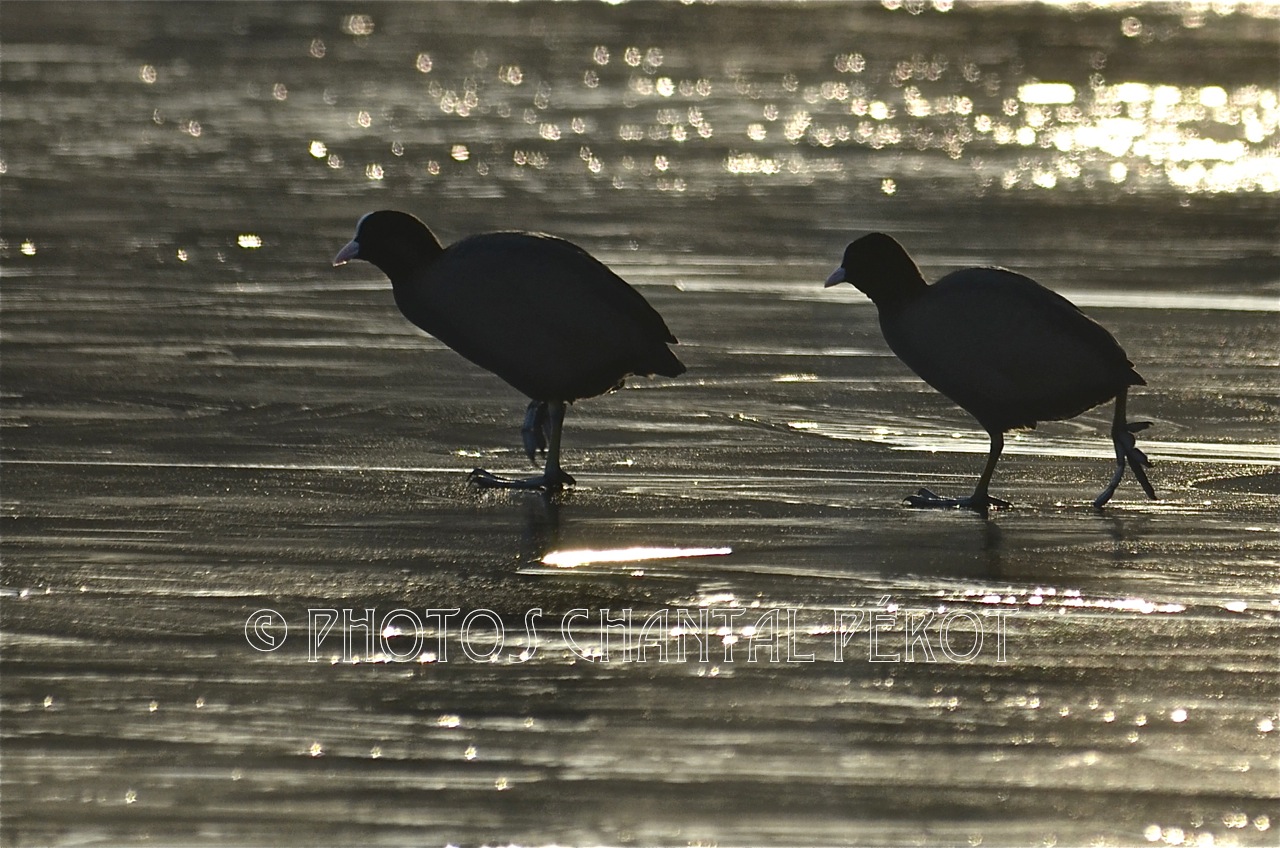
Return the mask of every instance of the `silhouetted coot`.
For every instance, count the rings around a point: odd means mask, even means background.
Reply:
[[[1136,446],[1134,434],[1149,426],[1149,422],[1129,423],[1124,419],[1128,386],[1146,384],[1113,336],[1067,300],[1023,275],[999,268],[969,268],[949,273],[931,287],[901,245],[888,235],[874,232],[848,244],[840,267],[827,280],[826,287],[847,281],[869,296],[878,309],[883,335],[896,355],[929,384],[973,415],[991,436],[988,461],[970,498],[944,499],[925,489],[907,499],[914,506],[966,506],[984,511],[989,505],[1009,505],[987,494],[990,480],[1004,445],[1003,434],[1009,430],[1034,427],[1037,421],[1068,419],[1115,397],[1116,403],[1112,430],[1117,466],[1109,485],[1093,502],[1100,507],[1112,497],[1128,464],[1150,498],[1157,497],[1143,469],[1151,464]]]
[[[531,398],[522,433],[531,462],[541,448],[548,453],[543,475],[523,480],[505,480],[479,468],[472,472],[473,481],[486,486],[556,490],[575,481],[560,466],[561,432],[567,403],[618,389],[628,376],[658,374],[675,377],[687,369],[666,345],[678,343],[662,319],[639,292],[582,249],[565,240],[535,233],[501,232],[471,236],[444,248],[427,226],[413,216],[397,211],[376,211],[361,217],[355,237],[334,258],[335,267],[355,258],[373,263],[389,277],[397,306],[409,321]]]

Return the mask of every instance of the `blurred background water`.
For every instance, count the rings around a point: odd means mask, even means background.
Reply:
[[[587,845],[1273,845],[1278,819],[1278,393],[1279,8],[1269,3],[491,3],[9,3],[0,8],[0,292],[3,470],[0,840],[6,845]],[[419,214],[446,241],[491,228],[545,230],[581,243],[639,288],[671,324],[690,372],[576,405],[566,427],[566,462],[580,486],[558,502],[468,489],[469,468],[520,469],[520,396],[404,322],[374,268],[328,266],[363,212],[387,206]],[[967,416],[913,377],[884,347],[871,306],[854,291],[820,286],[850,239],[873,228],[895,234],[933,278],[964,264],[1011,266],[1066,294],[1113,330],[1150,384],[1130,398],[1163,500],[1147,503],[1129,482],[1105,513],[1086,507],[1109,473],[1108,409],[1013,437],[992,489],[1018,505],[993,517],[905,510],[899,499],[920,485],[967,492],[987,442]],[[279,611],[291,628],[278,651],[269,648],[246,622],[260,608]],[[315,653],[308,658],[308,609],[350,610]],[[459,609],[443,629],[427,609]]]

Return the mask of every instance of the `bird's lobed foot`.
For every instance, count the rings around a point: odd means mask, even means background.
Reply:
[[[491,488],[529,490],[539,490],[551,493],[559,491],[566,486],[572,486],[576,482],[572,476],[562,471],[526,478],[514,479],[502,477],[480,468],[475,468],[469,474],[469,481],[481,488]]]
[[[539,401],[532,401],[527,408],[521,432],[523,444],[530,461],[536,464],[538,455],[545,452],[548,446],[551,424],[547,403]]]
[[[1143,451],[1136,446],[1135,434],[1144,430],[1151,426],[1151,422],[1127,422],[1123,429],[1113,429],[1112,436],[1116,448],[1118,467],[1109,485],[1094,501],[1094,507],[1101,508],[1108,502],[1118,487],[1126,465],[1131,470],[1149,499],[1158,500],[1156,493],[1147,476],[1145,469],[1154,465]]]
[[[1013,505],[1005,500],[988,495],[982,496],[971,496],[960,498],[949,498],[943,497],[926,488],[920,488],[916,494],[907,496],[904,500],[909,506],[917,508],[965,508],[984,513],[991,508],[1009,508]]]
[[[1157,500],[1157,495],[1145,472],[1153,464],[1143,451],[1136,446],[1136,439],[1134,435],[1152,426],[1151,422],[1127,422],[1126,427],[1126,437],[1123,441],[1125,458],[1129,467],[1150,499]]]

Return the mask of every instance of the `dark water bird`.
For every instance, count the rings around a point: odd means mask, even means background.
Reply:
[[[990,454],[973,494],[965,498],[943,498],[924,488],[906,501],[920,507],[969,507],[980,511],[1010,504],[988,494],[989,483],[1004,446],[1004,432],[1034,427],[1039,420],[1065,420],[1114,398],[1115,410],[1111,432],[1117,464],[1108,486],[1093,502],[1099,508],[1113,496],[1128,465],[1149,497],[1157,498],[1144,470],[1151,463],[1136,445],[1135,434],[1151,424],[1126,422],[1126,399],[1129,386],[1146,384],[1113,336],[1068,300],[1023,275],[992,266],[954,271],[930,286],[901,244],[888,235],[874,232],[848,244],[840,267],[826,281],[827,288],[847,281],[867,295],[877,307],[884,337],[895,354],[926,382],[974,416],[990,436]]]
[[[575,481],[560,466],[561,435],[567,404],[620,388],[628,376],[678,376],[687,369],[667,346],[678,342],[662,319],[638,291],[582,249],[566,240],[537,233],[499,232],[470,236],[444,248],[429,228],[410,214],[385,210],[365,214],[358,223],[355,237],[333,259],[335,267],[356,258],[372,263],[389,277],[397,306],[409,321],[531,398],[521,435],[531,462],[541,450],[547,452],[543,474],[527,479],[509,480],[476,468],[471,477],[480,486],[556,490]]]

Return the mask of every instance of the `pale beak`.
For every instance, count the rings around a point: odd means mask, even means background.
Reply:
[[[333,266],[337,267],[345,264],[354,258],[358,258],[360,247],[357,241],[353,240],[342,248],[333,260]]]
[[[842,266],[836,269],[826,280],[824,287],[830,287],[847,281],[845,268]]]

